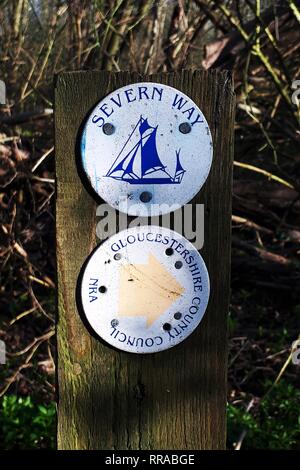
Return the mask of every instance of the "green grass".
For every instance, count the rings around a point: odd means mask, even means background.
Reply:
[[[240,407],[228,404],[228,448],[232,448],[244,429],[246,432],[246,436],[243,442],[242,449],[278,449],[289,450],[299,448],[300,442],[300,390],[282,380],[272,389],[260,403],[255,413],[247,412]],[[266,389],[270,389],[271,383],[266,383]]]
[[[6,395],[1,399],[0,406],[0,447],[7,450],[14,449],[54,449],[56,436],[56,410],[55,403],[41,405],[33,402],[32,397],[18,397],[14,395]]]
[[[239,406],[228,405],[228,448],[232,448],[244,429],[246,434],[242,447],[244,449],[282,449],[286,450],[299,448],[300,440],[300,390],[283,380],[274,386],[257,407],[254,407],[249,413]],[[31,397],[18,397],[14,395],[6,395],[0,401],[0,445],[2,449],[55,449],[56,429],[56,407],[54,402],[42,405],[34,402]],[[271,383],[265,382],[266,391],[270,389]]]

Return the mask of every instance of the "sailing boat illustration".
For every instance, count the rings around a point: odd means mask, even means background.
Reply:
[[[133,184],[180,184],[185,172],[180,162],[180,149],[176,151],[176,167],[174,176],[171,176],[166,167],[162,162],[158,154],[156,143],[158,125],[154,127],[149,124],[148,119],[141,116],[113,164],[105,176],[118,180],[124,181]],[[137,141],[132,144],[132,136],[138,127],[139,133],[139,137]]]

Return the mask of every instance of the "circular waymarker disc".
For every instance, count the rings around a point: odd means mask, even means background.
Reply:
[[[101,338],[116,348],[133,353],[152,353],[171,348],[187,338],[199,324],[205,312],[209,297],[209,277],[204,261],[192,244],[176,232],[156,226],[142,226],[125,230],[111,237],[96,249],[89,258],[82,275],[80,290],[82,307],[88,323]]]
[[[208,124],[202,112],[190,98],[177,89],[162,84],[146,82],[129,85],[116,90],[104,98],[92,111],[85,125],[81,139],[81,156],[83,168],[95,192],[105,201],[115,208],[130,215],[146,216],[164,214],[175,210],[187,203],[197,194],[207,178],[212,160],[212,139]]]

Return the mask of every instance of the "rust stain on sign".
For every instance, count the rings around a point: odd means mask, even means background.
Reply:
[[[162,315],[185,290],[181,285],[157,259],[151,252],[147,264],[126,264],[121,266],[120,273],[119,310],[119,316],[142,316],[147,318],[147,326],[152,325],[155,320]]]
[[[113,346],[125,351],[137,353],[152,353],[171,348],[188,337],[200,322],[205,312],[209,296],[209,277],[204,261],[192,244],[181,235],[168,229],[156,226],[141,226],[131,228],[115,234],[97,248],[87,262],[81,281],[81,293],[82,305],[86,318],[90,325],[99,336]]]

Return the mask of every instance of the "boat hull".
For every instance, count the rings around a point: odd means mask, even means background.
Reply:
[[[161,185],[162,184],[172,184],[172,185],[176,184],[180,184],[181,183],[173,180],[174,179],[162,178],[152,178],[138,179],[122,178],[118,178],[119,181],[122,181],[137,185],[145,185],[149,184],[150,185],[157,184]],[[116,179],[111,176],[113,179]]]

